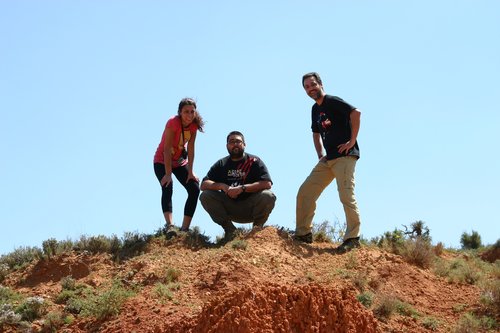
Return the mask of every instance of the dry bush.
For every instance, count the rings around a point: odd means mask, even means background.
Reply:
[[[413,240],[411,239],[406,240],[402,249],[401,254],[405,260],[409,263],[425,269],[431,267],[432,263],[434,262],[435,256],[431,243],[429,241],[419,237]]]
[[[442,242],[438,242],[434,248],[433,251],[434,249],[434,254],[439,257],[443,254],[444,250],[444,244]]]

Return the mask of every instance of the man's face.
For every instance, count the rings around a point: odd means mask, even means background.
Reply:
[[[315,77],[309,77],[304,80],[304,84],[303,85],[305,90],[309,97],[310,97],[315,100],[317,100],[324,96],[323,86],[321,85],[317,82]]]
[[[239,135],[231,135],[227,143],[227,149],[229,154],[231,158],[236,159],[240,158],[242,157],[245,150],[245,144],[243,141],[242,137]]]

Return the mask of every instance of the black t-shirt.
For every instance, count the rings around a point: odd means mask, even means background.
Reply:
[[[245,184],[248,184],[263,180],[272,182],[270,175],[263,161],[257,156],[245,153],[244,158],[238,161],[232,161],[229,155],[217,161],[210,169],[207,174],[203,179],[203,181],[207,179],[218,183],[223,183],[234,187]],[[239,199],[243,199],[249,196],[249,193],[243,193],[238,196]]]
[[[351,137],[351,129],[350,114],[355,108],[337,96],[325,95],[321,105],[315,103],[312,108],[312,123],[311,128],[314,133],[320,133],[322,138],[323,144],[327,154],[327,159],[330,160],[344,156],[360,156],[358,143],[356,142],[346,155],[338,152],[338,145],[348,142]]]

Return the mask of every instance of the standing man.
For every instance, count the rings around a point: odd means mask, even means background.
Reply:
[[[253,223],[253,227],[263,227],[274,207],[276,199],[275,195],[271,191],[272,181],[264,162],[258,157],[245,152],[245,140],[243,134],[237,131],[231,131],[227,137],[227,148],[229,155],[217,161],[211,168],[201,184],[202,193],[199,200],[214,222],[222,226],[225,233],[224,240],[230,240],[234,237],[236,229],[232,221],[240,223]]]
[[[301,186],[297,194],[296,211],[296,240],[312,244],[312,222],[315,212],[317,200],[323,191],[335,178],[339,195],[345,212],[347,228],[344,235],[344,242],[336,249],[336,253],[344,253],[360,246],[359,239],[360,217],[354,193],[355,182],[354,177],[356,163],[359,157],[359,150],[357,139],[360,126],[360,111],[340,98],[325,94],[321,79],[318,73],[312,72],[304,75],[302,79],[303,86],[308,96],[316,101],[312,108],[312,122],[313,142],[319,160],[317,164]],[[326,152],[325,156],[323,147]]]

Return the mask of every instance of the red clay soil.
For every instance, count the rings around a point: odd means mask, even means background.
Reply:
[[[344,332],[432,332],[423,325],[423,318],[434,318],[439,324],[435,332],[449,332],[463,314],[479,307],[480,291],[476,286],[449,282],[427,270],[408,264],[399,256],[384,252],[377,248],[365,247],[340,256],[332,253],[334,245],[326,243],[299,244],[290,239],[288,234],[273,227],[267,227],[262,230],[250,233],[241,240],[218,247],[194,248],[186,244],[186,239],[180,238],[168,241],[156,239],[150,243],[144,254],[118,264],[114,263],[108,255],[88,255],[73,253],[43,261],[9,275],[2,284],[27,296],[43,296],[50,305],[48,311],[64,312],[64,305],[53,302],[62,289],[60,279],[70,274],[79,283],[98,289],[117,279],[127,286],[136,286],[137,294],[127,300],[118,315],[101,320],[76,315],[72,324],[61,327],[58,332],[130,332],[247,333],[287,332],[297,333]],[[419,314],[419,318],[396,314],[387,319],[376,318],[373,308],[385,297],[392,297],[408,304]],[[166,283],[166,273],[169,268],[179,270],[178,288],[172,291],[173,299],[160,298],[154,290],[158,283]],[[370,292],[376,295],[372,306],[366,309],[355,297],[363,292]],[[42,321],[34,321],[32,332],[41,332]]]

